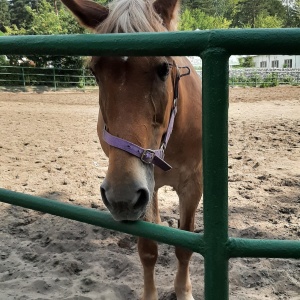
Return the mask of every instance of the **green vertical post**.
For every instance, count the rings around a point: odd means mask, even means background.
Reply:
[[[24,92],[26,92],[26,84],[25,77],[24,68],[23,67],[21,68],[22,72],[22,78],[23,82]]]
[[[82,71],[83,81],[83,90],[85,90],[86,82],[85,83],[86,78],[85,75],[85,71],[84,67]]]
[[[55,67],[53,68],[53,72],[54,86],[54,90],[56,91],[57,90],[56,77],[55,71]]]
[[[229,55],[224,49],[216,48],[212,48],[203,52],[201,56],[203,60],[203,164],[203,170],[204,174],[203,179],[204,194],[203,198],[204,212],[205,272],[205,300],[228,300],[228,259],[226,243],[228,242],[228,94],[229,72]]]

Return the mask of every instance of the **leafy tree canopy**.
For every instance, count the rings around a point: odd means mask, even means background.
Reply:
[[[42,34],[46,35],[59,34],[84,33],[84,29],[80,27],[78,23],[70,13],[63,7],[56,11],[50,3],[45,0],[41,0],[37,7],[33,8],[30,6],[25,7],[29,17],[31,18],[31,26],[27,29],[14,26],[7,28],[7,34],[24,34],[35,35]],[[28,59],[33,61],[37,67],[42,67],[53,66],[63,68],[81,68],[83,65],[83,58],[79,57],[49,56],[42,56],[32,55],[27,57]],[[22,56],[8,56],[12,65],[16,65],[21,60]]]
[[[295,0],[292,6],[287,8],[287,22],[286,27],[300,27],[300,0]]]
[[[7,0],[0,0],[0,30],[4,31],[5,30],[5,26],[9,26],[10,24],[10,15],[9,6]]]
[[[249,27],[253,28],[257,27],[256,24],[256,20],[259,15],[263,15],[268,16],[277,17],[280,19],[285,17],[286,11],[283,5],[281,0],[263,0],[265,1],[257,0],[241,0],[237,3],[236,12],[232,24],[233,27]]]
[[[240,57],[239,60],[240,67],[251,68],[251,67],[255,67],[255,64],[253,60],[253,57],[249,56],[245,57]]]
[[[36,2],[32,2],[29,0],[11,0],[7,3],[9,3],[10,19],[10,24],[13,25],[17,26],[17,28],[27,28],[29,27],[32,20],[31,16],[30,15],[26,10],[26,6],[29,6],[33,8],[35,7]]]
[[[268,15],[266,12],[261,12],[257,17],[255,21],[254,27],[257,28],[279,28],[283,27],[284,23],[284,20],[279,18],[280,17]]]
[[[230,21],[225,18],[217,16],[211,16],[198,9],[191,10],[187,9],[182,13],[181,18],[180,29],[183,30],[209,29],[222,28],[229,28],[230,24]]]

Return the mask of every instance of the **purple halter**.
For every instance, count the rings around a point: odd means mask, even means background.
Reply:
[[[148,164],[153,164],[159,167],[164,171],[169,171],[172,167],[168,163],[164,161],[164,152],[166,148],[172,132],[174,124],[175,117],[177,112],[177,102],[179,93],[178,92],[179,81],[181,77],[191,74],[189,67],[177,67],[176,65],[177,71],[173,89],[174,91],[173,101],[173,105],[171,111],[170,118],[167,130],[163,137],[160,149],[155,150],[149,149],[145,149],[133,143],[110,134],[105,126],[103,130],[103,138],[106,143],[116,148],[120,149],[133,155],[139,158],[143,163]],[[178,68],[183,68],[187,69],[187,73],[181,75]],[[173,67],[172,63],[169,65]]]

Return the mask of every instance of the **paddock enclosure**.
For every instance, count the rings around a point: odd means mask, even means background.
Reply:
[[[1,299],[101,299],[100,295],[106,294],[106,299],[114,299],[111,293],[115,293],[115,299],[139,299],[142,282],[142,269],[139,261],[134,237],[116,232],[6,204],[1,204],[0,283]],[[300,87],[277,87],[264,89],[256,88],[230,88],[229,133],[229,235],[237,237],[274,239],[300,239],[299,217],[299,168],[300,156],[299,141]],[[17,191],[102,210],[106,209],[99,199],[99,183],[104,179],[107,160],[101,151],[95,130],[98,95],[94,93],[45,93],[41,94],[25,93],[0,93],[0,117],[1,121],[0,142],[0,159],[1,187]],[[296,299],[300,292],[300,261],[294,260],[241,258],[230,260],[230,299],[274,299]],[[175,255],[171,246],[159,244],[159,258],[156,275],[161,299],[172,299],[173,281],[176,265]],[[165,226],[177,227],[178,211],[176,195],[172,190],[166,188],[160,191],[160,205]],[[203,257],[194,253],[191,264],[191,277],[195,287],[195,299],[203,299]],[[203,233],[202,202],[198,208],[196,232]]]
[[[267,97],[265,90],[249,89],[240,90],[230,105],[229,131],[227,127],[228,85],[228,54],[289,53],[300,54],[300,30],[242,30],[232,30],[195,33],[153,34],[141,34],[137,40],[131,35],[112,37],[79,36],[61,37],[5,37],[0,39],[0,53],[50,53],[77,55],[97,54],[105,55],[113,51],[115,55],[183,55],[201,55],[203,59],[204,193],[204,207],[200,206],[198,214],[197,244],[198,252],[204,255],[204,269],[201,256],[194,254],[192,269],[192,277],[196,299],[203,299],[202,294],[205,289],[205,299],[228,299],[228,269],[230,274],[230,299],[259,299],[263,297],[271,299],[299,299],[299,261],[277,259],[281,257],[299,258],[299,102],[299,89],[295,86],[283,91],[279,99]],[[60,299],[138,299],[140,287],[137,262],[137,256],[131,255],[135,247],[134,238],[109,231],[24,209],[2,204],[6,226],[1,228],[3,236],[1,254],[1,291],[8,291],[4,299],[53,299],[53,292]],[[23,100],[12,101],[16,95],[3,93],[5,98],[1,101],[1,182],[1,187],[88,206],[103,209],[97,199],[99,182],[104,176],[106,160],[101,156],[95,133],[96,98],[85,100],[82,94],[54,95],[54,99],[46,101],[36,100],[20,94]],[[169,254],[169,246],[161,245],[157,277],[161,299],[172,299],[172,286],[175,258]],[[163,191],[161,204],[163,219],[169,226],[176,227],[177,213],[171,191],[167,188]],[[229,184],[229,239],[227,228],[227,180]],[[88,50],[77,46],[85,40],[92,42]],[[7,192],[1,190],[1,201],[10,202]],[[26,161],[31,166],[25,171],[17,170]],[[257,94],[249,101],[242,101],[248,98],[252,90]],[[15,117],[8,116],[16,104]],[[8,244],[16,237],[15,248]],[[71,110],[65,113],[63,107],[67,105]],[[54,41],[61,42],[52,50]],[[274,257],[266,261],[258,257]],[[59,180],[59,186],[50,183]],[[227,161],[227,148],[229,148],[229,161]],[[70,158],[70,165],[63,165]],[[53,135],[57,129],[61,135]],[[77,171],[80,177],[73,178]],[[54,119],[60,115],[60,122]],[[43,141],[46,146],[41,150]],[[21,248],[26,250],[20,255]],[[100,248],[107,253],[100,253]],[[27,271],[32,266],[32,273]],[[44,188],[38,189],[44,183]],[[153,43],[160,40],[160,44]]]

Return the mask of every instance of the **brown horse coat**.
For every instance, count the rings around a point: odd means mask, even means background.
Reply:
[[[102,199],[116,220],[136,220],[142,218],[151,222],[160,223],[157,194],[158,189],[165,185],[173,186],[179,197],[180,213],[180,229],[193,231],[195,212],[202,194],[202,168],[201,83],[199,77],[187,59],[183,57],[93,57],[90,64],[99,86],[99,115],[97,129],[102,148],[109,158],[109,165],[106,178],[101,186]],[[145,32],[174,30],[176,26],[179,6],[178,0],[119,0],[113,1],[109,9],[88,0],[61,0],[85,26],[100,34],[108,33]],[[180,78],[179,85],[178,109],[173,130],[165,152],[165,159],[173,168],[166,172],[151,164],[145,164],[138,158],[124,151],[109,145],[103,138],[103,130],[105,126],[110,134],[128,141],[146,149],[159,149],[168,127],[174,99],[174,86],[176,79],[184,70],[179,67],[190,67],[191,74]],[[139,238],[138,246],[140,258],[144,268],[144,287],[143,300],[158,299],[154,278],[154,268],[157,258],[157,243],[144,238]],[[178,259],[178,270],[175,281],[175,291],[178,300],[189,300],[193,299],[189,273],[189,262],[192,253],[176,246],[176,255]]]

